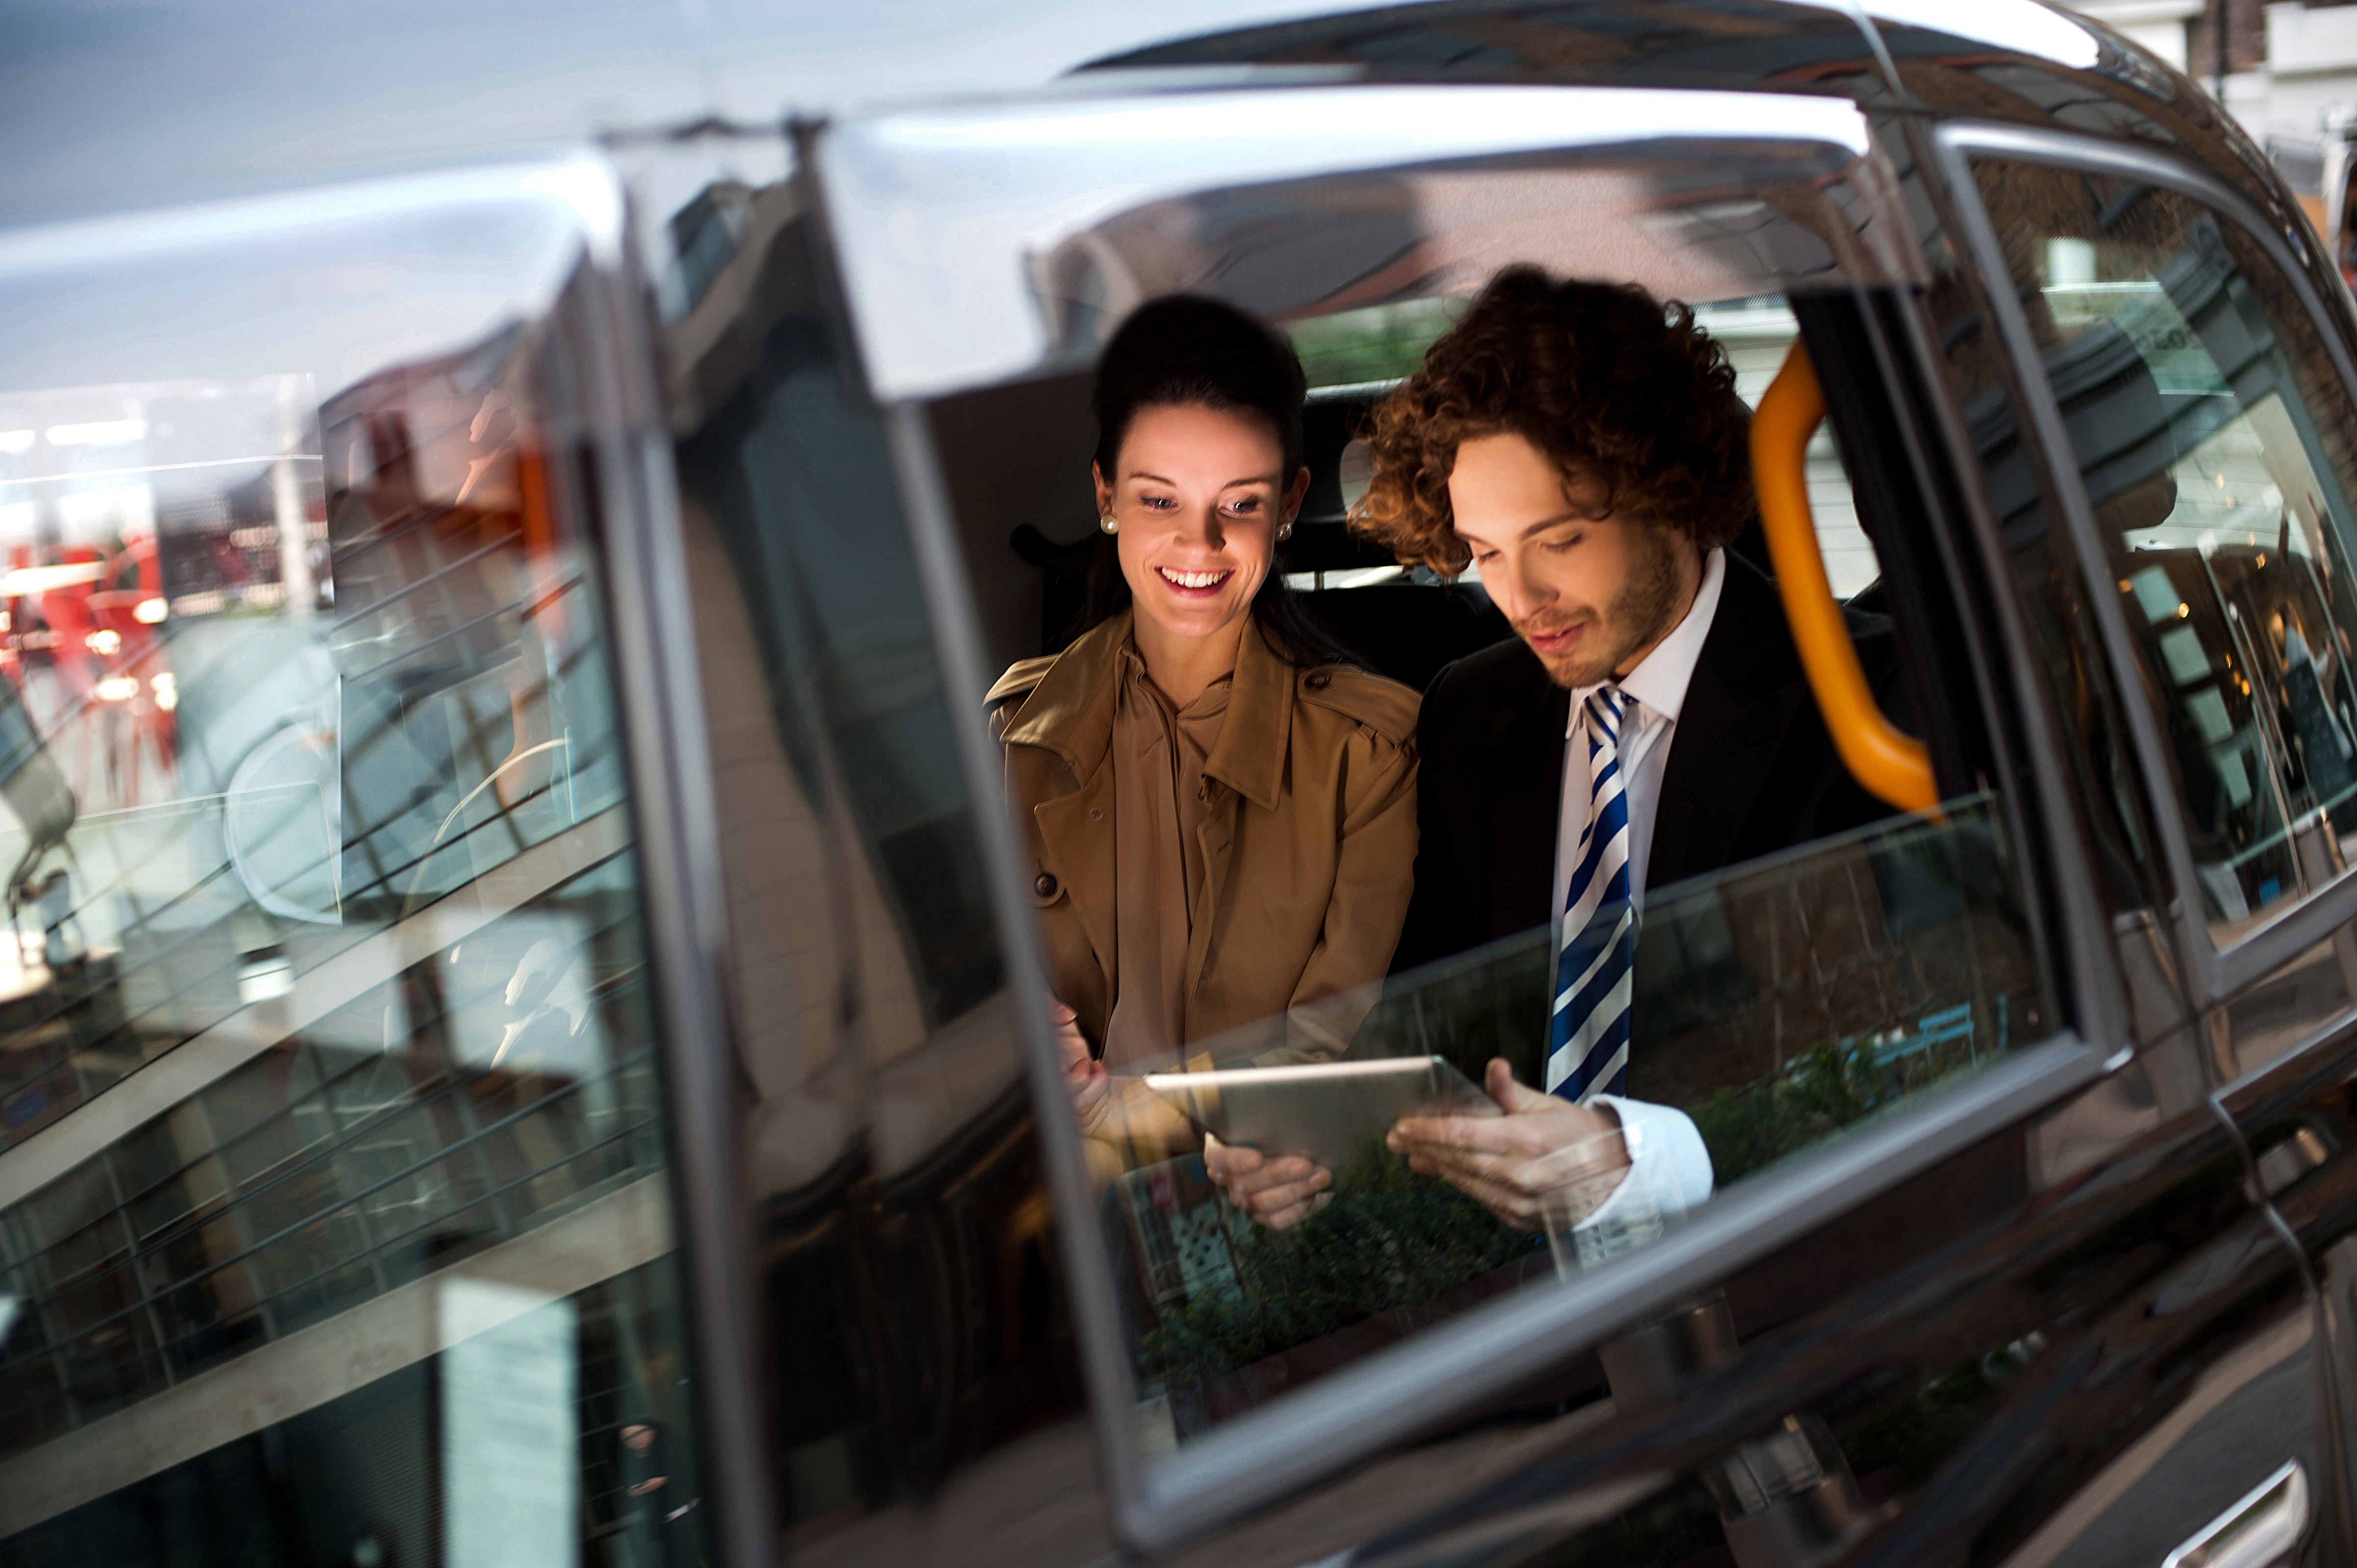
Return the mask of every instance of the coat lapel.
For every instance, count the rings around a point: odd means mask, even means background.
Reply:
[[[1277,809],[1289,752],[1295,669],[1269,650],[1255,625],[1248,625],[1241,642],[1229,709],[1203,770],[1208,810],[1198,833],[1204,864],[1204,882],[1192,915],[1185,982],[1189,1004],[1200,985],[1209,954],[1209,942],[1231,868],[1239,818],[1246,804],[1272,812]]]
[[[1488,754],[1494,768],[1489,802],[1491,929],[1499,935],[1524,930],[1551,921],[1555,861],[1570,693],[1552,682],[1539,659],[1525,648],[1512,663],[1491,714]]]
[[[1800,703],[1809,700],[1805,680],[1792,647],[1774,585],[1730,553],[1721,600],[1680,713],[1657,805],[1646,875],[1648,893],[1723,867],[1766,781]]]

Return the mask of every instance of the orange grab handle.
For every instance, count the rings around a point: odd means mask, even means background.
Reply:
[[[1754,480],[1762,526],[1791,630],[1813,693],[1844,763],[1867,789],[1902,811],[1929,811],[1937,804],[1938,791],[1924,745],[1895,728],[1881,711],[1867,683],[1838,603],[1835,598],[1816,534],[1805,482],[1805,447],[1826,413],[1823,393],[1803,345],[1796,340],[1754,414],[1749,435]]]

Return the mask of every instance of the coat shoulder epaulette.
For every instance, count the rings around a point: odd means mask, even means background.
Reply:
[[[1336,712],[1369,728],[1394,745],[1406,746],[1415,736],[1422,697],[1404,684],[1372,673],[1341,666],[1324,666],[1298,674],[1296,683],[1302,702]]]
[[[1022,660],[1011,666],[987,692],[985,699],[993,738],[1002,740],[1017,710],[1055,663],[1057,656],[1049,655]]]

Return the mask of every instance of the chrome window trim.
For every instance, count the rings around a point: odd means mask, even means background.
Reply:
[[[730,1568],[748,1568],[774,1560],[776,1532],[766,1474],[767,1434],[750,1379],[755,1292],[734,1127],[733,1045],[726,1008],[728,944],[711,746],[705,727],[679,498],[662,406],[645,283],[624,215],[628,198],[619,171],[598,160],[615,193],[617,264],[599,267],[610,352],[581,358],[587,395],[600,409],[593,450],[605,481],[594,489],[591,518],[619,719],[627,750],[631,818],[640,868],[671,1147],[668,1167],[690,1335],[689,1350],[715,1558]]]
[[[882,114],[832,125],[813,152],[817,174],[831,193],[834,243],[871,392],[881,403],[942,397],[1039,371],[1053,348],[1034,300],[1033,263],[1074,232],[1151,201],[1207,190],[1497,156],[1697,140],[1774,141],[1829,146],[1861,163],[1877,156],[1866,116],[1847,99],[1678,89],[1355,84],[1051,98]]]
[[[2028,162],[2146,180],[2203,203],[2252,235],[2294,285],[2303,306],[2324,342],[2353,405],[2357,405],[2357,365],[2342,335],[2292,253],[2245,199],[2209,177],[2162,154],[2065,133],[1974,124],[1941,126],[1934,134],[1972,256],[2016,368],[2036,444],[2046,453],[2052,497],[2059,500],[2082,566],[2094,584],[2110,582],[2110,568],[2076,461],[2055,458],[2072,450],[2050,382],[2041,371],[2025,315],[2011,290],[1994,229],[1968,166],[1974,157]],[[2149,703],[2124,703],[2175,893],[2174,916],[2181,954],[2197,983],[2201,1006],[2225,1000],[2325,940],[2357,915],[2357,875],[2345,872],[2225,949],[2217,948],[2201,919],[2198,886],[2175,796],[2168,787],[2167,757]],[[2114,595],[2092,594],[2100,634],[2125,692],[2135,693],[2143,683],[2124,613]]]

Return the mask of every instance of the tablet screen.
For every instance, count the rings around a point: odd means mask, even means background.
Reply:
[[[1255,1148],[1270,1155],[1300,1155],[1339,1172],[1380,1147],[1395,1121],[1415,1114],[1498,1115],[1496,1104],[1442,1057],[1432,1056],[1147,1075],[1144,1083],[1205,1131],[1230,1144]]]

